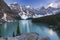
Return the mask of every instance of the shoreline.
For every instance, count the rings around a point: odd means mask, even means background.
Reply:
[[[24,34],[19,35],[21,36],[12,37],[8,37],[6,38],[0,37],[0,40],[29,40],[27,39],[32,40],[50,40],[50,38],[48,37],[44,37],[40,36],[36,33],[26,33]]]

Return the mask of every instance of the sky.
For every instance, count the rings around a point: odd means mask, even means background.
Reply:
[[[24,5],[28,6],[28,5],[34,8],[39,8],[37,7],[45,6],[45,7],[50,3],[55,2],[55,0],[5,0],[5,1],[8,5],[15,2],[19,3],[20,5]]]

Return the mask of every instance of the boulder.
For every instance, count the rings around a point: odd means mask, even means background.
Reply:
[[[19,40],[51,40],[47,37],[42,37],[40,36],[36,33],[28,33],[24,34],[20,34],[22,35],[15,37]]]

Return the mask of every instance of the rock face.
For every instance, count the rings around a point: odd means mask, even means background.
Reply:
[[[20,5],[16,2],[17,3],[10,4],[10,6],[9,6],[14,13],[15,15],[19,15],[21,17],[23,15],[25,15],[29,17],[30,18],[32,18],[33,14],[33,13],[32,9],[28,8],[25,6]]]
[[[1,6],[0,8],[0,19],[1,19],[3,15]]]
[[[10,8],[4,1],[5,0],[0,0],[0,9],[1,11],[0,12],[3,12],[1,13],[0,14],[1,14],[0,16],[3,17],[2,14],[3,14],[6,13],[8,18],[9,15],[10,19],[17,19],[15,18],[19,16],[18,15],[14,15],[14,13]],[[0,17],[0,19],[1,19],[1,18]]]

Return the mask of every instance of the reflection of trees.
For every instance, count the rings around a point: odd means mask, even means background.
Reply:
[[[15,35],[20,35],[20,29],[19,24],[18,22],[17,30],[17,34]]]
[[[57,32],[60,37],[60,12],[58,13],[55,15],[47,16],[39,18],[33,19],[32,18],[32,22],[38,22],[43,23],[47,23],[54,26],[54,28],[57,28],[55,30],[59,31]]]
[[[0,38],[1,36],[1,28],[0,30]]]

